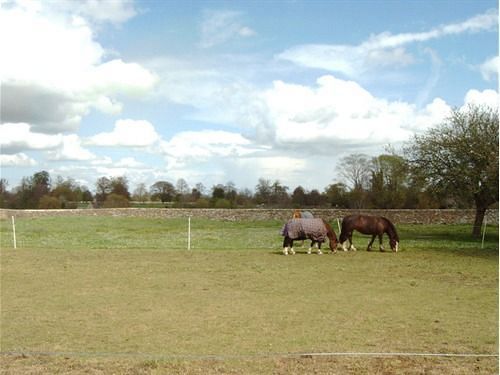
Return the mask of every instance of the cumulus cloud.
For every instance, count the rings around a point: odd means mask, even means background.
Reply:
[[[226,10],[212,10],[204,12],[201,27],[201,37],[200,46],[203,48],[210,48],[227,42],[232,39],[243,38],[254,36],[257,33],[249,27],[242,24],[243,13],[239,12]]]
[[[469,104],[478,105],[484,105],[488,106],[492,108],[498,108],[500,101],[499,95],[496,91],[489,89],[482,91],[473,89],[468,91],[465,97],[465,106]]]
[[[59,11],[66,2],[54,2],[32,7],[20,6],[13,3],[6,7],[0,8],[0,33],[10,36],[4,39],[2,45],[2,58],[0,62],[0,77],[2,81],[2,107],[3,121],[31,123],[38,132],[51,133],[76,130],[82,118],[93,108],[103,112],[117,114],[123,106],[116,99],[118,95],[143,95],[151,90],[156,81],[156,75],[136,63],[125,62],[120,59],[105,61],[106,51],[95,39],[95,34],[90,24],[80,17],[74,17]],[[81,10],[81,15],[98,14],[97,10],[108,6],[127,10],[127,2],[90,1],[78,4],[77,8],[93,8],[95,12]],[[128,17],[120,16],[123,20]]]
[[[178,133],[172,137],[169,141],[162,142],[161,147],[162,152],[166,155],[170,167],[178,168],[180,166],[184,165],[186,161],[201,161],[211,157],[239,157],[248,155],[255,151],[251,146],[251,142],[240,134],[224,131],[208,130],[202,131],[187,131]]]
[[[58,148],[62,143],[62,135],[48,135],[36,132],[33,132],[30,125],[26,123],[6,123],[4,124],[0,124],[0,147],[3,154],[13,154],[28,150],[48,150]]]
[[[498,56],[489,59],[482,64],[479,67],[482,77],[487,81],[498,79],[498,76],[500,64],[500,57]]]
[[[11,154],[13,155],[1,154],[0,157],[0,166],[5,167],[29,167],[36,166],[37,162],[33,159],[23,153]]]
[[[100,133],[89,138],[86,143],[89,145],[98,146],[127,147],[148,147],[159,141],[160,137],[151,123],[145,120],[138,120],[125,119],[116,121],[113,131]]]
[[[83,104],[75,98],[64,92],[52,89],[52,88],[31,83],[27,83],[11,82],[7,81],[2,84],[1,89],[1,110],[3,122],[22,123],[31,123],[33,131],[52,134],[64,131],[75,131],[78,127],[83,116],[87,111],[88,106]]]
[[[393,34],[386,32],[370,36],[367,40],[357,46],[347,45],[310,44],[296,46],[282,52],[276,57],[287,60],[299,65],[311,68],[318,68],[341,73],[349,77],[356,77],[375,68],[383,66],[404,66],[414,62],[414,58],[404,47],[417,42],[423,42],[447,36],[463,33],[474,33],[484,31],[493,31],[498,25],[498,10],[491,10],[481,14],[477,15],[459,23],[443,25],[424,32]]]
[[[62,137],[62,143],[59,148],[53,151],[49,151],[49,160],[58,161],[87,161],[95,159],[97,157],[93,153],[83,147],[80,138],[75,134],[70,135]]]
[[[408,103],[397,101],[392,102],[374,96],[356,82],[344,80],[328,75],[318,78],[316,87],[312,87],[276,81],[271,89],[265,92],[264,97],[268,106],[269,116],[274,126],[276,143],[281,145],[294,144],[325,144],[340,145],[344,142],[350,143],[377,144],[400,142],[406,140],[413,132],[422,130],[441,120],[441,115],[451,109],[441,100],[436,100],[420,112],[415,106]]]

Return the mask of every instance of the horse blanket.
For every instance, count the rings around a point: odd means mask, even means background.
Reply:
[[[300,239],[300,240],[309,238],[309,239],[320,242],[324,242],[327,237],[327,230],[322,219],[315,218],[309,219],[299,218],[290,220],[282,227],[281,233],[283,236],[287,236],[293,239]]]

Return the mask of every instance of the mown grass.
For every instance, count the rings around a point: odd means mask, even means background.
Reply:
[[[10,242],[10,221],[1,221],[1,347],[5,373],[43,372],[160,373],[422,373],[498,373],[498,358],[352,357],[282,357],[282,353],[334,352],[498,353],[498,227],[490,227],[483,250],[479,242],[469,237],[469,226],[399,226],[402,248],[399,254],[361,251],[320,256],[300,254],[287,257],[281,255],[280,223],[273,221],[240,223],[193,219],[193,250],[185,250],[187,224],[185,220],[86,217],[80,218],[18,219],[19,248],[14,250]],[[369,238],[357,235],[354,240],[359,249],[365,248]]]

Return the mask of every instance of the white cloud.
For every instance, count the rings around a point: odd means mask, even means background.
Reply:
[[[299,65],[311,68],[318,68],[341,73],[349,77],[356,77],[379,66],[404,66],[414,62],[413,56],[406,51],[404,46],[418,42],[422,42],[447,36],[463,33],[471,33],[494,30],[498,24],[498,10],[490,10],[483,14],[477,15],[462,22],[440,26],[425,32],[393,34],[386,32],[371,36],[368,40],[356,46],[346,45],[310,44],[295,46],[279,54],[278,58],[290,61]]]
[[[159,141],[160,137],[151,123],[145,120],[137,120],[125,119],[116,121],[113,131],[100,133],[88,139],[87,144],[95,146],[136,147],[148,147]]]
[[[275,133],[275,141],[280,145],[295,144],[329,144],[333,146],[347,143],[376,144],[380,145],[404,141],[415,131],[422,130],[438,121],[442,120],[441,116],[450,109],[443,101],[437,99],[423,110],[419,111],[412,104],[396,101],[392,102],[376,97],[355,82],[342,80],[331,76],[323,76],[318,79],[316,88],[278,81],[264,94]],[[308,152],[319,152],[321,151],[312,149]]]
[[[152,89],[157,79],[153,73],[137,64],[125,62],[120,59],[105,61],[106,50],[95,39],[95,32],[83,18],[72,18],[60,10],[66,2],[45,3],[40,7],[28,8],[15,5],[0,8],[0,34],[10,36],[2,39],[2,59],[0,59],[0,78],[2,82],[2,117],[4,122],[28,122],[39,131],[50,133],[76,130],[82,118],[93,108],[108,113],[117,114],[122,108],[122,104],[117,101],[117,95],[144,95]],[[78,8],[88,7],[96,10],[108,7],[127,7],[127,2],[89,1],[79,4]],[[48,105],[41,105],[39,100],[34,99],[49,101]],[[53,4],[52,8],[45,10],[47,4]]]
[[[98,23],[104,23],[109,22],[116,25],[123,23],[134,17],[137,13],[137,10],[135,9],[133,0],[85,0],[87,1],[69,2],[64,1],[58,2],[58,6],[65,8],[73,13],[79,14],[84,17],[92,20]]]
[[[482,77],[487,81],[498,79],[498,76],[500,64],[500,57],[498,56],[489,59],[482,64],[479,67]]]
[[[249,27],[242,24],[241,21],[243,14],[240,12],[225,10],[212,10],[204,12],[201,27],[201,37],[200,46],[203,48],[210,48],[227,42],[230,40],[241,37],[249,37],[253,36],[257,33]]]
[[[57,148],[62,144],[63,138],[61,134],[53,135],[48,135],[31,131],[31,125],[24,123],[6,123],[4,124],[0,124],[0,147],[3,153],[9,154],[16,153],[27,150],[48,150]]]
[[[465,106],[469,104],[482,105],[486,105],[492,108],[498,108],[500,103],[499,100],[499,95],[496,91],[489,89],[483,91],[479,91],[474,89],[468,91],[465,97]]]
[[[73,135],[63,136],[62,141],[62,145],[57,150],[49,152],[49,160],[58,161],[86,161],[95,159],[97,157],[93,153],[82,147],[80,138],[75,134],[71,134]]]
[[[23,153],[19,153],[11,155],[0,154],[0,166],[5,167],[29,167],[36,166],[37,162],[33,159]]]
[[[135,158],[131,157],[126,157],[119,160],[115,163],[115,166],[119,168],[124,167],[131,169],[141,168],[145,168],[145,164],[136,160]]]
[[[166,156],[170,168],[178,168],[183,166],[188,161],[203,161],[212,157],[240,157],[248,155],[256,151],[251,146],[251,142],[240,134],[223,131],[208,130],[202,131],[189,131],[177,133],[168,141],[162,142],[161,147],[162,151]]]

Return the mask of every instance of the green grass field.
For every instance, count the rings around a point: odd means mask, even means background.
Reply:
[[[498,357],[465,357],[386,355],[364,356],[349,354],[334,356],[314,356],[306,353],[403,353],[498,354],[498,227],[489,226],[483,250],[480,242],[470,237],[470,227],[463,225],[400,225],[401,250],[398,254],[364,251],[319,255],[306,255],[304,246],[296,256],[281,256],[280,222],[228,222],[192,219],[192,250],[187,251],[187,220],[173,220],[102,217],[17,219],[18,249],[12,249],[11,221],[0,221],[1,247],[1,373],[309,373],[498,374]],[[356,235],[354,239],[358,249],[366,248],[369,237]]]

